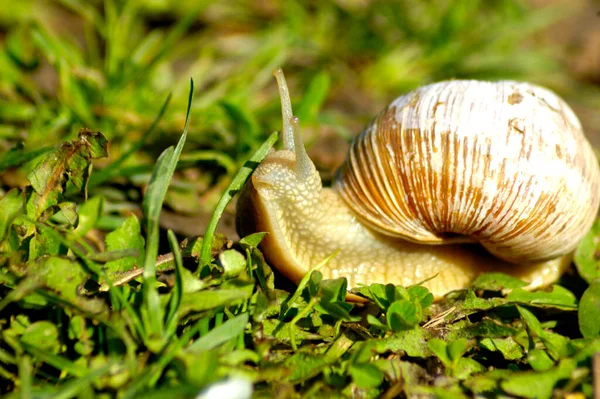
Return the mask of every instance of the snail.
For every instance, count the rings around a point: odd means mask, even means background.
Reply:
[[[600,170],[593,150],[584,135],[579,121],[569,106],[550,90],[532,84],[513,81],[450,80],[424,86],[398,98],[379,114],[352,143],[346,160],[337,172],[332,188],[324,188],[317,170],[305,151],[297,119],[293,116],[288,89],[282,70],[274,71],[280,92],[283,122],[283,149],[271,152],[255,169],[238,202],[237,227],[241,236],[256,231],[268,232],[261,244],[266,259],[288,278],[297,283],[310,268],[334,252],[339,251],[321,270],[325,278],[347,277],[349,288],[359,284],[390,283],[405,286],[422,283],[438,298],[451,291],[466,288],[475,277],[486,271],[499,271],[527,280],[531,289],[555,282],[570,264],[574,250],[594,221],[599,205]]]

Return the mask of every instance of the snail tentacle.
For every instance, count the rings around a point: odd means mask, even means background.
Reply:
[[[300,179],[305,180],[310,176],[314,168],[313,164],[308,155],[305,149],[300,131],[299,122],[299,117],[293,117],[289,120],[292,127],[294,137],[295,151],[296,161],[295,170],[297,174]]]
[[[293,115],[293,112],[288,88],[282,69],[278,68],[273,73],[277,81],[280,95],[282,117],[283,119],[283,149],[294,152],[296,162],[295,171],[300,179],[305,179],[309,177],[314,168],[312,162],[308,156],[304,147],[299,125],[299,118]]]
[[[291,119],[293,118],[293,114],[290,96],[285,77],[281,68],[277,68],[273,73],[276,79],[280,96],[281,108],[283,124],[283,149],[285,150],[294,151],[295,143],[294,134]]]

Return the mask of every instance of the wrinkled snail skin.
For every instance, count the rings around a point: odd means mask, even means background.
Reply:
[[[256,231],[269,232],[261,244],[267,261],[296,283],[309,269],[336,251],[341,250],[321,271],[326,278],[347,277],[350,288],[360,284],[383,283],[410,285],[435,277],[424,283],[436,297],[467,286],[479,274],[486,271],[502,271],[529,281],[532,288],[546,285],[556,280],[570,263],[571,253],[593,222],[598,208],[600,184],[600,172],[594,153],[584,136],[579,122],[569,107],[551,91],[530,84],[514,82],[447,81],[423,87],[395,100],[356,138],[332,188],[322,188],[321,179],[303,147],[297,119],[293,118],[283,74],[280,70],[276,72],[282,100],[284,150],[270,153],[254,172],[238,203],[238,229],[241,235]]]

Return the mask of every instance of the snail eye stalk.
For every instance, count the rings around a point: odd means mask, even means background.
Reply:
[[[292,107],[289,92],[283,71],[279,67],[273,73],[277,81],[281,100],[281,104],[283,123],[283,144],[284,150],[294,151],[296,158],[296,165],[295,170],[299,179],[303,180],[309,177],[313,169],[312,162],[308,156],[304,147],[299,125],[299,118],[293,115]]]

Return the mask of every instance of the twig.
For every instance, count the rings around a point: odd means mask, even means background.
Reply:
[[[125,284],[142,275],[144,270],[143,268],[135,268],[119,274],[113,279],[113,286],[120,286]],[[158,255],[156,263],[156,270],[160,273],[174,270],[174,258],[172,253],[166,253],[168,254]],[[103,292],[108,291],[109,287],[107,283],[103,282],[100,287],[98,291]],[[166,265],[162,267],[160,266],[166,263]]]
[[[443,323],[445,317],[453,312],[456,308],[457,307],[453,306],[452,307],[432,317],[427,323],[423,325],[424,328],[428,328],[430,327],[434,328],[438,325],[442,323]]]

